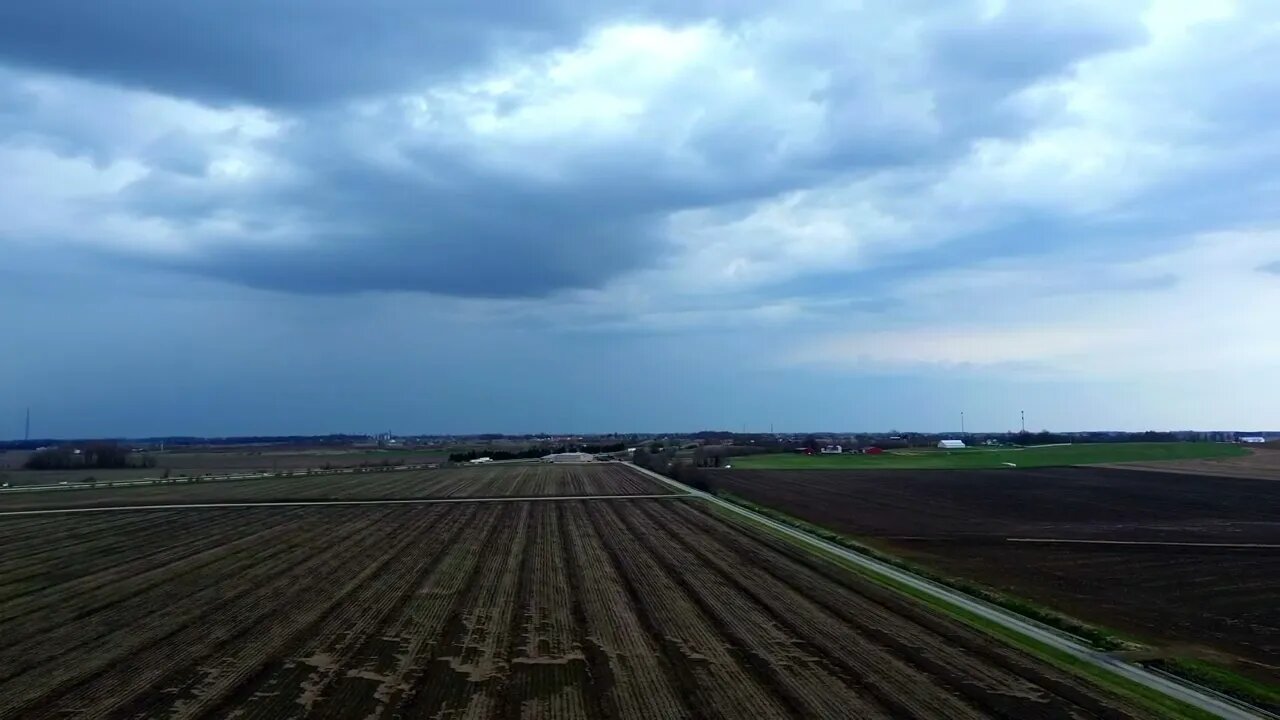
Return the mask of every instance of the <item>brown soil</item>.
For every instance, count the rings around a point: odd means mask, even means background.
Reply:
[[[1096,468],[1067,468],[1019,471],[923,471],[917,472],[735,471],[710,473],[713,486],[871,543],[947,574],[970,579],[1163,647],[1199,648],[1195,656],[1230,656],[1242,671],[1272,682],[1280,680],[1280,514],[1280,482]],[[1148,545],[1010,542],[1010,538],[1031,538],[1152,542]],[[1200,543],[1204,546],[1154,543]]]
[[[436,451],[394,451],[267,447],[252,449],[239,447],[216,451],[171,451],[152,453],[157,467],[147,468],[50,470],[46,471],[24,470],[23,466],[30,453],[26,451],[0,451],[0,481],[9,482],[12,486],[54,484],[62,482],[77,483],[91,476],[101,481],[116,481],[160,477],[167,471],[172,476],[192,476],[262,472],[277,472],[312,469],[375,466],[385,462],[400,463],[407,465],[437,463],[447,459],[447,454]]]
[[[288,478],[261,478],[228,481],[182,482],[111,488],[53,490],[0,494],[0,511],[13,510],[220,502],[410,499],[456,497],[523,497],[569,495],[667,494],[670,488],[616,463],[564,465],[534,464],[381,472]]]
[[[0,599],[0,717],[355,718],[427,717],[556,719],[617,718],[992,718],[1143,717],[1124,702],[783,543],[711,514],[698,500],[637,500],[359,508],[348,507],[141,512],[0,519]]]
[[[1250,449],[1250,454],[1245,456],[1224,458],[1162,461],[1143,463],[1129,463],[1098,466],[1120,469],[1133,469],[1172,473],[1178,473],[1269,480],[1280,480],[1280,448],[1259,447]]]

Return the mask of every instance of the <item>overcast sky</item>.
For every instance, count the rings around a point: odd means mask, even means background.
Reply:
[[[964,410],[969,430],[1015,430],[1023,408],[1032,429],[1280,428],[1280,5],[1270,0],[1116,2],[750,1],[236,0],[14,0],[0,7],[0,437],[20,437],[27,405],[36,436],[362,432],[642,431],[668,429],[957,429]]]

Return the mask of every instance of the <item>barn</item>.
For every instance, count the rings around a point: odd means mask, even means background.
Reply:
[[[946,440],[942,440],[938,443],[937,447],[941,449],[953,450],[954,449],[964,449],[966,446],[964,442],[960,440],[952,440],[948,439]]]

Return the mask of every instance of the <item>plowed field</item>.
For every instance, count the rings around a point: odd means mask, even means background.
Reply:
[[[953,576],[968,578],[1137,638],[1177,656],[1199,657],[1235,665],[1238,670],[1274,684],[1280,675],[1280,482],[1100,468],[1060,468],[1023,471],[800,472],[734,471],[710,473],[714,486],[805,520],[859,538]]]
[[[404,499],[462,497],[468,498],[654,494],[671,493],[670,489],[617,463],[558,465],[544,464],[506,465],[340,475],[321,475],[292,478],[271,478],[90,489],[72,489],[35,492],[0,493],[0,510],[225,502]]]
[[[1126,718],[1140,715],[1120,700],[772,538],[715,514],[696,499],[636,499],[389,506],[160,510],[0,518],[0,718],[20,718],[589,718]]]

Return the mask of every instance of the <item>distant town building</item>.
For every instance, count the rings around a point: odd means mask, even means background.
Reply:
[[[966,446],[964,442],[960,440],[942,440],[938,443],[937,447],[941,449],[964,449]]]

